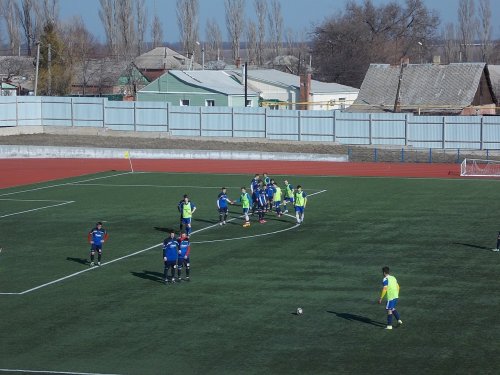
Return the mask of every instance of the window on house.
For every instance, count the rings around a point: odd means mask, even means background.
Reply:
[[[246,100],[246,107],[252,107],[252,102],[253,104],[252,100]]]
[[[188,99],[181,99],[180,104],[182,106],[189,106],[190,104],[190,100]]]
[[[346,108],[346,98],[339,98],[339,103],[341,111],[342,110]]]
[[[207,106],[211,107],[215,106],[215,100],[207,100],[209,99],[205,100],[205,106]]]

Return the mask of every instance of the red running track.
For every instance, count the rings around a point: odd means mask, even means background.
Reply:
[[[373,176],[427,178],[455,178],[460,177],[460,165],[456,164],[420,163],[360,163],[338,162],[290,161],[258,161],[214,160],[134,159],[132,163],[135,171],[154,172],[223,173],[231,173],[252,174],[265,171],[271,174],[292,175],[349,176]],[[4,188],[72,177],[113,170],[120,171],[130,171],[129,159],[30,159],[0,159],[0,188]]]

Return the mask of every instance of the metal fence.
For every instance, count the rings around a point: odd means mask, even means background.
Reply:
[[[182,107],[160,102],[120,102],[99,98],[33,97],[0,97],[0,127],[31,126],[99,127],[114,130],[167,132],[175,136],[210,137],[263,138],[278,140],[332,142],[353,145],[408,146],[416,148],[491,150],[500,150],[500,116],[419,116],[411,114],[389,113],[352,113],[329,110],[322,111],[302,110],[274,110],[266,108],[224,107]]]

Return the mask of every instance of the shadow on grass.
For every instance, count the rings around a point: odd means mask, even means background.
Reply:
[[[467,247],[475,248],[476,249],[486,250],[490,250],[493,248],[489,247],[472,244],[464,243],[454,242],[453,245],[459,245]]]
[[[171,228],[159,227],[155,226],[154,229],[158,231],[163,232],[170,233],[172,229],[173,230],[175,231],[175,230]]]
[[[355,321],[371,325],[378,327],[385,327],[386,325],[387,324],[377,321],[375,321],[370,318],[358,315],[347,313],[340,313],[332,311],[326,311],[329,313],[334,314],[338,317],[349,321]]]
[[[218,223],[218,219],[208,220],[209,219],[197,218],[193,221],[197,222],[201,222],[205,223],[214,224]]]
[[[159,272],[144,270],[141,272],[131,272],[132,275],[146,280],[163,283],[163,273]]]
[[[87,259],[82,258],[68,257],[67,256],[67,260],[75,262],[80,264],[87,265],[89,264]]]

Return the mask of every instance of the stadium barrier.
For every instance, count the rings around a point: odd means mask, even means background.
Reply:
[[[266,108],[222,107],[182,107],[163,102],[125,102],[109,101],[105,98],[33,97],[0,97],[0,127],[56,126],[63,128],[93,128],[118,131],[150,132],[175,136],[263,139],[291,141],[305,141],[355,145],[383,146],[391,147],[398,146],[418,148],[445,149],[500,150],[500,116],[423,116],[401,113],[350,113],[337,110],[273,110]]]

